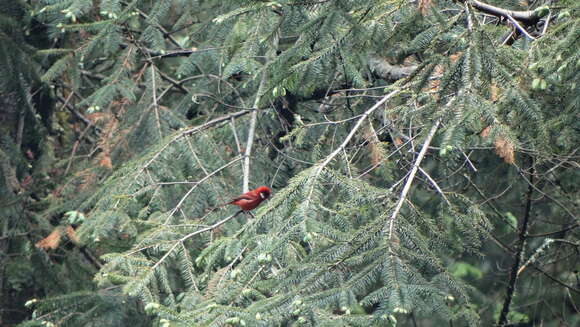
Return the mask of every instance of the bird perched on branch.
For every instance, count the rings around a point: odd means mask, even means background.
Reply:
[[[230,202],[226,203],[229,204],[236,205],[240,207],[242,211],[250,211],[259,206],[261,202],[267,199],[271,196],[272,192],[270,188],[266,186],[260,186],[260,187],[245,193],[235,198]]]

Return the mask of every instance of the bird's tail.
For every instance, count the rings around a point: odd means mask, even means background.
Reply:
[[[229,201],[231,202],[228,202],[216,205],[217,206],[210,207],[206,209],[206,213],[209,213],[223,208],[224,207],[233,203],[233,201]]]

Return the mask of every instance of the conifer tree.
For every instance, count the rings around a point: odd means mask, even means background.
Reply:
[[[60,45],[37,53],[53,60],[39,79],[55,88],[55,98],[90,123],[77,137],[92,136],[61,163],[67,179],[42,215],[54,219],[87,217],[71,226],[81,246],[100,269],[94,276],[94,288],[28,301],[35,316],[23,326],[47,322],[64,326],[137,324],[163,326],[381,326],[502,325],[560,320],[573,325],[580,317],[575,308],[579,291],[573,275],[578,241],[577,199],[578,89],[578,5],[573,1],[534,3],[423,0],[415,4],[404,1],[133,1],[44,0],[32,9],[33,16],[48,28],[48,36]],[[272,186],[275,194],[251,215],[223,205],[237,195],[260,185]],[[544,302],[530,304],[527,297]]]

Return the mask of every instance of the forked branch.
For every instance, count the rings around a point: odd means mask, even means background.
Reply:
[[[534,10],[524,11],[514,11],[490,5],[486,3],[480,1],[474,0],[458,0],[461,2],[467,2],[473,6],[473,7],[482,12],[499,17],[504,17],[502,18],[508,19],[510,16],[528,26],[536,24],[542,17],[548,14],[547,8],[538,8]]]

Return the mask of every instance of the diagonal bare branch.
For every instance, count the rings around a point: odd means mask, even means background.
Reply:
[[[389,247],[391,250],[394,223],[405,201],[412,184],[414,180],[415,176],[424,157],[435,134],[440,124],[440,120],[438,120],[431,128],[424,143],[418,156],[414,163],[410,173],[404,186],[399,199],[397,203],[394,211],[389,220],[389,231],[388,238],[390,243]]]
[[[244,193],[249,191],[250,162],[250,157],[254,141],[256,125],[257,121],[257,109],[266,83],[267,73],[266,69],[262,74],[262,76],[256,97],[253,106],[253,110],[251,114],[249,131],[244,155],[243,172],[243,191]]]

